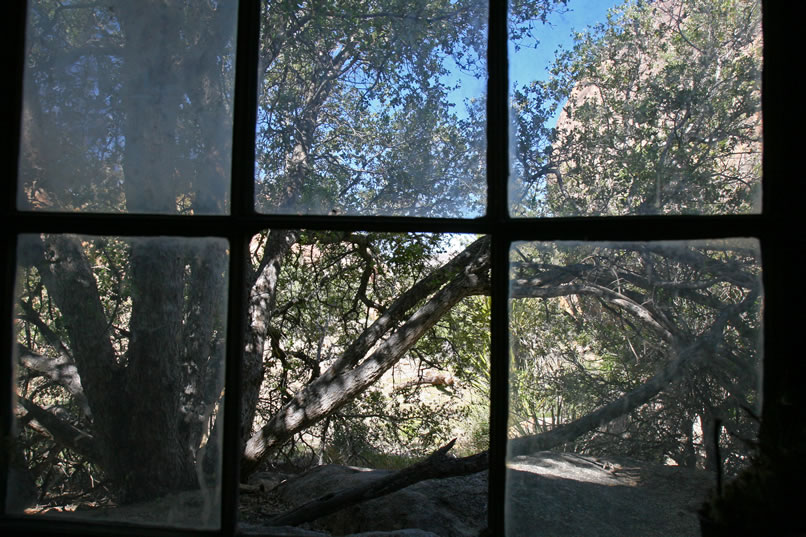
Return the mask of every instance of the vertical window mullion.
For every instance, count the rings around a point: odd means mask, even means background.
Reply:
[[[246,303],[248,295],[246,277],[250,231],[244,223],[254,212],[255,129],[257,112],[257,74],[260,26],[260,0],[239,0],[238,16],[233,129],[231,187],[231,198],[228,235],[230,245],[226,367],[224,424],[221,531],[222,535],[235,535],[238,522],[238,500],[241,414],[240,403],[242,352],[244,344]]]
[[[17,187],[17,167],[20,137],[12,134],[3,146],[3,161],[6,171],[5,198],[2,202],[3,222],[3,250],[5,262],[1,272],[2,298],[3,302],[0,314],[3,320],[0,330],[0,344],[6,351],[6,357],[0,366],[0,398],[0,437],[11,438],[13,432],[12,393],[14,368],[9,351],[14,345],[14,326],[13,322],[15,277],[16,271],[17,226],[13,224],[16,211]],[[5,29],[10,32],[6,46],[10,48],[8,56],[11,60],[7,66],[11,80],[11,95],[3,109],[3,124],[13,133],[19,129],[21,113],[23,72],[25,59],[25,36],[27,1],[13,2],[8,9]],[[0,465],[0,514],[5,515],[6,505],[8,458],[3,456]]]
[[[223,535],[234,535],[237,530],[240,445],[240,408],[241,358],[244,341],[244,314],[247,295],[245,274],[249,240],[243,233],[231,233],[230,238],[228,307],[227,316],[227,335],[224,419],[222,477],[221,530]]]
[[[503,0],[491,0],[490,5],[488,50],[487,155],[488,207],[487,217],[492,237],[491,252],[491,302],[490,411],[490,436],[488,500],[488,530],[490,535],[504,535],[504,523],[505,464],[508,410],[508,318],[507,314],[509,237],[504,233],[508,228],[508,201],[507,186],[509,170],[508,154],[508,139],[509,129],[507,35],[507,2]]]
[[[255,135],[257,112],[257,78],[260,25],[260,0],[240,0],[238,14],[236,61],[234,101],[231,192],[231,214],[237,222],[242,217],[254,214]]]
[[[504,522],[507,426],[509,409],[508,400],[509,348],[508,287],[508,252],[510,243],[508,234],[501,232],[493,234],[491,246],[491,325],[490,394],[490,428],[488,520],[490,535],[504,535]]]

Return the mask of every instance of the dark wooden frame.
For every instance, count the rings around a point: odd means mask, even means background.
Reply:
[[[734,237],[755,237],[761,242],[765,291],[764,398],[761,439],[762,451],[775,458],[781,447],[803,439],[805,389],[801,389],[803,312],[806,269],[802,223],[804,171],[797,158],[803,136],[788,127],[802,128],[803,97],[796,81],[802,70],[799,37],[804,8],[801,2],[763,1],[764,49],[763,100],[764,136],[763,214],[744,216],[670,216],[528,219],[511,219],[507,209],[508,104],[506,2],[491,0],[490,15],[488,110],[488,214],[473,220],[421,218],[326,216],[260,215],[254,212],[254,147],[259,0],[240,0],[233,151],[231,215],[221,216],[168,216],[43,213],[17,211],[15,201],[21,106],[26,2],[21,0],[5,5],[5,89],[12,91],[3,108],[3,125],[9,135],[2,147],[6,198],[2,204],[4,263],[3,267],[0,348],[5,349],[0,375],[3,388],[0,412],[3,438],[10,437],[12,414],[12,375],[11,352],[14,336],[12,325],[16,245],[18,234],[48,232],[93,233],[102,225],[105,233],[124,236],[133,235],[220,236],[229,239],[231,247],[226,393],[238,393],[246,292],[243,279],[249,237],[264,228],[456,232],[484,233],[493,236],[490,489],[489,518],[490,535],[504,535],[504,481],[508,388],[508,248],[514,240],[659,240]],[[211,532],[60,521],[31,517],[0,516],[0,531],[15,530],[34,535],[233,535],[237,532],[238,405],[226,405],[225,454],[221,531]],[[0,485],[6,481],[5,456],[0,465]],[[805,470],[792,468],[801,478]],[[2,485],[0,501],[6,496]]]

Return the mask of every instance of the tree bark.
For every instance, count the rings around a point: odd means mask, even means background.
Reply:
[[[125,388],[124,371],[117,363],[116,354],[108,335],[108,324],[94,276],[78,239],[68,235],[49,235],[40,241],[36,240],[26,245],[26,257],[37,270],[44,284],[63,316],[74,359],[81,376],[82,386],[92,413],[94,434],[102,451],[102,467],[113,476],[126,470],[125,462],[120,459],[119,454],[125,453],[129,427],[126,409],[127,392]]]

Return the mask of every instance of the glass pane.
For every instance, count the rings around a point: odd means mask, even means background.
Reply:
[[[513,141],[511,156],[510,212],[514,216],[576,216],[666,214],[732,214],[761,212],[761,75],[762,49],[760,0],[667,0],[656,2],[621,2],[617,0],[570,0],[565,11],[549,17],[550,26],[539,33],[540,43],[528,38],[512,42],[511,90]]]
[[[381,3],[367,0],[296,2],[284,0],[263,2],[260,47],[256,161],[256,206],[259,211],[276,213],[388,215],[448,217],[475,217],[484,214],[486,197],[485,150],[486,41],[488,4],[486,0],[437,1],[425,0],[393,0]]]
[[[457,235],[271,230],[254,236],[251,249],[253,273],[249,299],[248,326],[243,378],[243,439],[246,447],[241,469],[247,481],[240,497],[241,529],[266,532],[267,527],[308,523],[333,535],[412,528],[449,536],[462,527],[465,535],[477,535],[486,525],[487,488],[485,451],[488,445],[490,308],[488,295],[489,239]],[[309,502],[332,492],[333,511],[308,511]],[[445,445],[450,448],[438,467],[423,460]],[[359,498],[345,492],[375,486]],[[464,464],[465,477],[445,472]],[[380,491],[384,479],[394,482]],[[308,505],[292,517],[289,511]]]
[[[721,241],[640,243],[517,243],[510,250],[510,408],[506,510],[507,536],[533,535],[530,528],[541,527],[546,535],[683,536],[699,534],[698,510],[721,477],[732,478],[750,462],[759,426],[762,327],[760,310],[763,297],[759,243],[751,238]]]
[[[15,362],[16,438],[12,450],[7,512],[49,516],[66,516],[149,525],[212,528],[220,527],[221,450],[228,266],[228,241],[211,238],[123,238],[62,235],[21,235],[18,247]]]
[[[183,0],[96,3],[92,2],[37,0],[29,2],[17,207],[24,210],[149,213],[214,214],[227,213],[229,205],[232,122],[232,99],[237,2],[187,2]]]

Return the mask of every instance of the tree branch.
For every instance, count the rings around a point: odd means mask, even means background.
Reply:
[[[618,399],[579,419],[538,435],[511,439],[508,446],[510,456],[546,450],[574,439],[647,403],[686,370],[708,358],[720,343],[722,331],[730,318],[742,312],[756,297],[749,298],[724,310],[710,328],[696,342],[676,353],[677,357],[646,382]],[[447,453],[455,443],[454,439],[424,460],[373,482],[325,495],[270,520],[271,525],[294,525],[317,519],[349,506],[389,494],[423,480],[444,478],[470,474],[486,470],[489,464],[488,452],[484,451],[474,455],[457,459],[448,457]]]
[[[348,364],[357,363],[363,356],[354,353],[355,344],[348,348],[337,361],[343,368],[334,373],[334,366],[302,389],[270,419],[268,423],[247,441],[241,466],[241,476],[243,480],[253,472],[264,458],[294,434],[312,425],[355,398],[373,384],[391,367],[452,307],[461,299],[490,286],[486,274],[489,267],[489,255],[483,255],[481,249],[479,255],[469,260],[463,271],[421,307],[396,331],[377,347],[373,353],[352,369],[345,369]]]
[[[576,420],[559,426],[545,433],[533,436],[510,439],[507,452],[512,456],[550,449],[560,444],[570,441],[635,409],[648,402],[691,367],[700,365],[712,356],[716,349],[722,342],[722,333],[729,320],[746,310],[755,300],[757,296],[752,294],[744,300],[722,311],[709,329],[690,345],[674,352],[675,358],[669,362],[657,373],[645,382],[623,396]]]
[[[51,412],[40,407],[31,401],[23,397],[17,397],[18,401],[33,418],[48,431],[56,442],[70,449],[96,463],[102,463],[100,452],[94,437],[58,417]]]
[[[65,387],[74,398],[86,415],[90,415],[90,409],[81,384],[81,380],[76,367],[72,360],[66,355],[55,357],[49,357],[40,355],[23,345],[18,343],[17,350],[19,363],[30,370],[41,373],[57,383]]]

